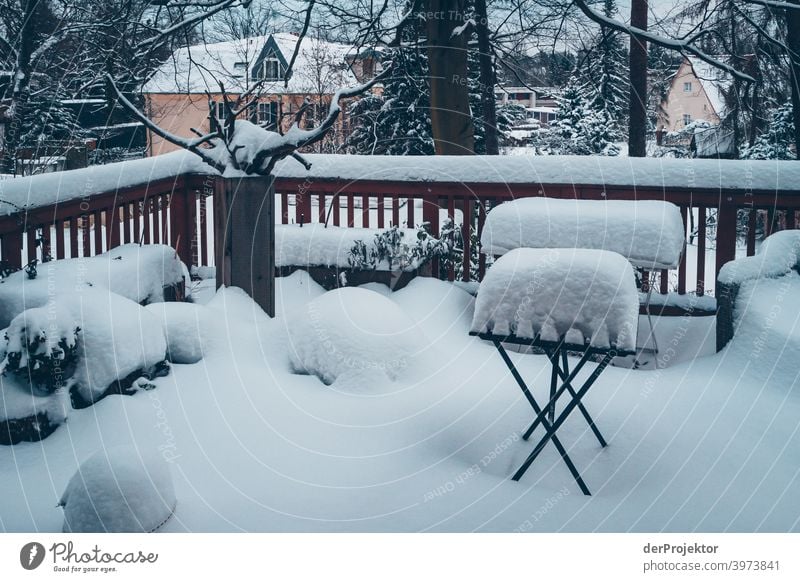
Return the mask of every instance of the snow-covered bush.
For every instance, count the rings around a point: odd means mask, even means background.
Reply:
[[[352,268],[361,269],[377,269],[393,271],[402,271],[417,268],[426,263],[436,256],[440,256],[447,252],[447,247],[440,241],[434,238],[424,229],[420,228],[415,231],[413,238],[409,236],[409,229],[402,229],[394,226],[389,229],[375,233],[373,240],[366,243],[362,240],[356,240],[348,255],[348,263]]]
[[[208,326],[206,320],[206,307],[190,303],[169,302],[152,304],[145,307],[160,321],[167,343],[167,359],[171,362],[179,364],[194,364],[203,358],[208,334]]]
[[[416,326],[394,302],[379,293],[356,287],[344,287],[324,294],[308,303],[304,308],[295,313],[288,324],[290,363],[296,372],[317,375],[324,384],[332,384],[342,377],[376,373],[391,380],[398,378],[411,363],[421,343]]]
[[[66,418],[66,392],[62,390],[46,396],[40,396],[32,393],[26,384],[13,376],[0,374],[0,445],[10,445],[25,441],[30,442],[36,442],[49,436]]]
[[[172,476],[169,466],[160,455],[128,446],[119,446],[100,450],[83,463],[70,480],[59,504],[64,510],[63,532],[86,533],[120,532],[135,533],[154,532],[172,516],[177,503]]]
[[[155,316],[135,302],[107,290],[83,287],[68,295],[57,295],[49,306],[28,309],[14,318],[6,331],[5,355],[0,366],[0,372],[13,375],[34,386],[30,389],[39,393],[50,393],[65,385],[70,391],[73,407],[80,408],[87,406],[108,394],[129,392],[139,377],[151,378],[166,373],[169,368],[165,361],[167,348],[161,325]]]
[[[744,148],[741,155],[743,159],[765,159],[788,160],[795,159],[794,144],[794,132],[793,109],[791,102],[773,110],[771,120],[765,131],[758,136],[752,145]]]
[[[556,341],[566,336],[568,341],[580,344],[590,342],[592,346],[634,351],[639,309],[639,299],[631,264],[619,254],[602,250],[572,249],[541,249],[521,248],[510,251],[495,262],[480,285],[472,326],[474,332],[504,336],[512,334],[522,338],[533,338],[539,335],[545,341]]]
[[[0,328],[7,326],[14,317],[26,309],[44,306],[57,296],[87,286],[106,289],[141,304],[165,301],[165,288],[182,284],[187,272],[172,247],[161,245],[148,245],[126,244],[91,258],[78,258],[52,261],[38,265],[36,278],[32,279],[20,270],[0,280]]]

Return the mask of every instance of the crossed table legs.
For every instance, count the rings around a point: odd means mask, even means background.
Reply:
[[[537,416],[523,436],[526,441],[540,424],[544,428],[545,434],[511,479],[518,481],[536,459],[549,441],[553,443],[582,492],[586,495],[592,495],[556,434],[558,430],[575,408],[579,410],[602,447],[606,446],[606,442],[581,400],[615,356],[622,354],[613,349],[601,349],[588,346],[578,346],[568,345],[564,342],[541,342],[537,339],[524,341],[517,338],[502,338],[485,334],[477,334],[482,338],[491,340]],[[502,345],[504,341],[525,345],[537,346],[544,350],[551,364],[550,399],[544,407],[540,407]],[[602,354],[601,361],[591,374],[577,390],[573,386],[576,377],[592,356]],[[567,356],[568,351],[583,351],[582,356],[575,368],[570,372]],[[556,403],[565,392],[569,392],[570,400],[560,414],[556,416]]]

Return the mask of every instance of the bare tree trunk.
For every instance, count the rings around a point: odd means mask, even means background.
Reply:
[[[465,0],[427,0],[428,59],[429,63],[431,123],[436,155],[461,155],[474,153],[474,135],[469,103],[469,93],[467,67],[467,53],[464,33],[454,35],[454,29],[465,24]]]
[[[800,160],[800,9],[786,9],[787,27],[787,38],[786,42],[789,48],[791,92],[794,126],[794,140],[796,153],[796,157]],[[796,0],[791,0],[795,3],[800,3]]]
[[[495,74],[489,40],[488,19],[487,15],[486,0],[476,0],[474,4],[479,55],[480,74],[479,78],[484,132],[485,153],[489,155],[499,155],[499,146],[497,128],[496,103],[494,94]]]
[[[647,43],[630,36],[630,91],[629,114],[629,157],[646,157],[647,118],[646,104],[647,100],[647,80],[648,64]],[[648,0],[632,0],[631,7],[631,26],[644,30],[648,28]]]
[[[19,34],[19,44],[14,69],[14,74],[11,80],[10,119],[6,126],[2,160],[0,164],[0,173],[15,174],[17,153],[21,140],[21,132],[28,117],[28,107],[30,94],[31,60],[34,50],[34,28],[36,24],[35,11],[38,0],[25,0],[23,18]]]

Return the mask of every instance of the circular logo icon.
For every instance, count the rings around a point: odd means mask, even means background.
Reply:
[[[27,570],[33,570],[41,565],[45,557],[45,549],[43,545],[37,542],[30,542],[23,546],[20,552],[20,562],[23,568]]]

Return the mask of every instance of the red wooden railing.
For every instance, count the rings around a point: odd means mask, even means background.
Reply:
[[[470,227],[480,234],[487,213],[496,205],[515,198],[534,196],[587,199],[666,200],[679,205],[686,225],[692,212],[697,215],[697,229],[692,235],[697,245],[696,288],[687,289],[687,264],[685,256],[673,279],[677,293],[696,292],[699,296],[707,292],[705,252],[710,240],[716,240],[716,274],[724,263],[735,258],[737,246],[751,256],[756,250],[757,231],[766,236],[777,229],[798,228],[797,213],[800,209],[800,191],[775,192],[747,190],[680,189],[586,186],[562,184],[521,184],[389,181],[373,180],[307,180],[280,177],[276,181],[276,212],[284,223],[328,222],[335,226],[384,228],[394,224],[413,227],[426,223],[434,235],[439,235],[443,215],[459,223],[463,239],[462,260],[467,266],[471,252]],[[54,258],[70,258],[93,255],[127,242],[162,243],[174,246],[182,260],[189,265],[214,265],[213,235],[208,218],[210,196],[216,187],[216,177],[187,174],[24,211],[0,217],[0,255],[5,263],[18,267],[47,253]],[[662,271],[653,291],[670,292],[669,273]],[[715,233],[710,233],[705,221],[711,211],[716,213]],[[484,274],[487,260],[480,255],[478,277]],[[469,268],[461,268],[463,281],[472,278]],[[456,271],[451,265],[448,275],[453,280]]]

